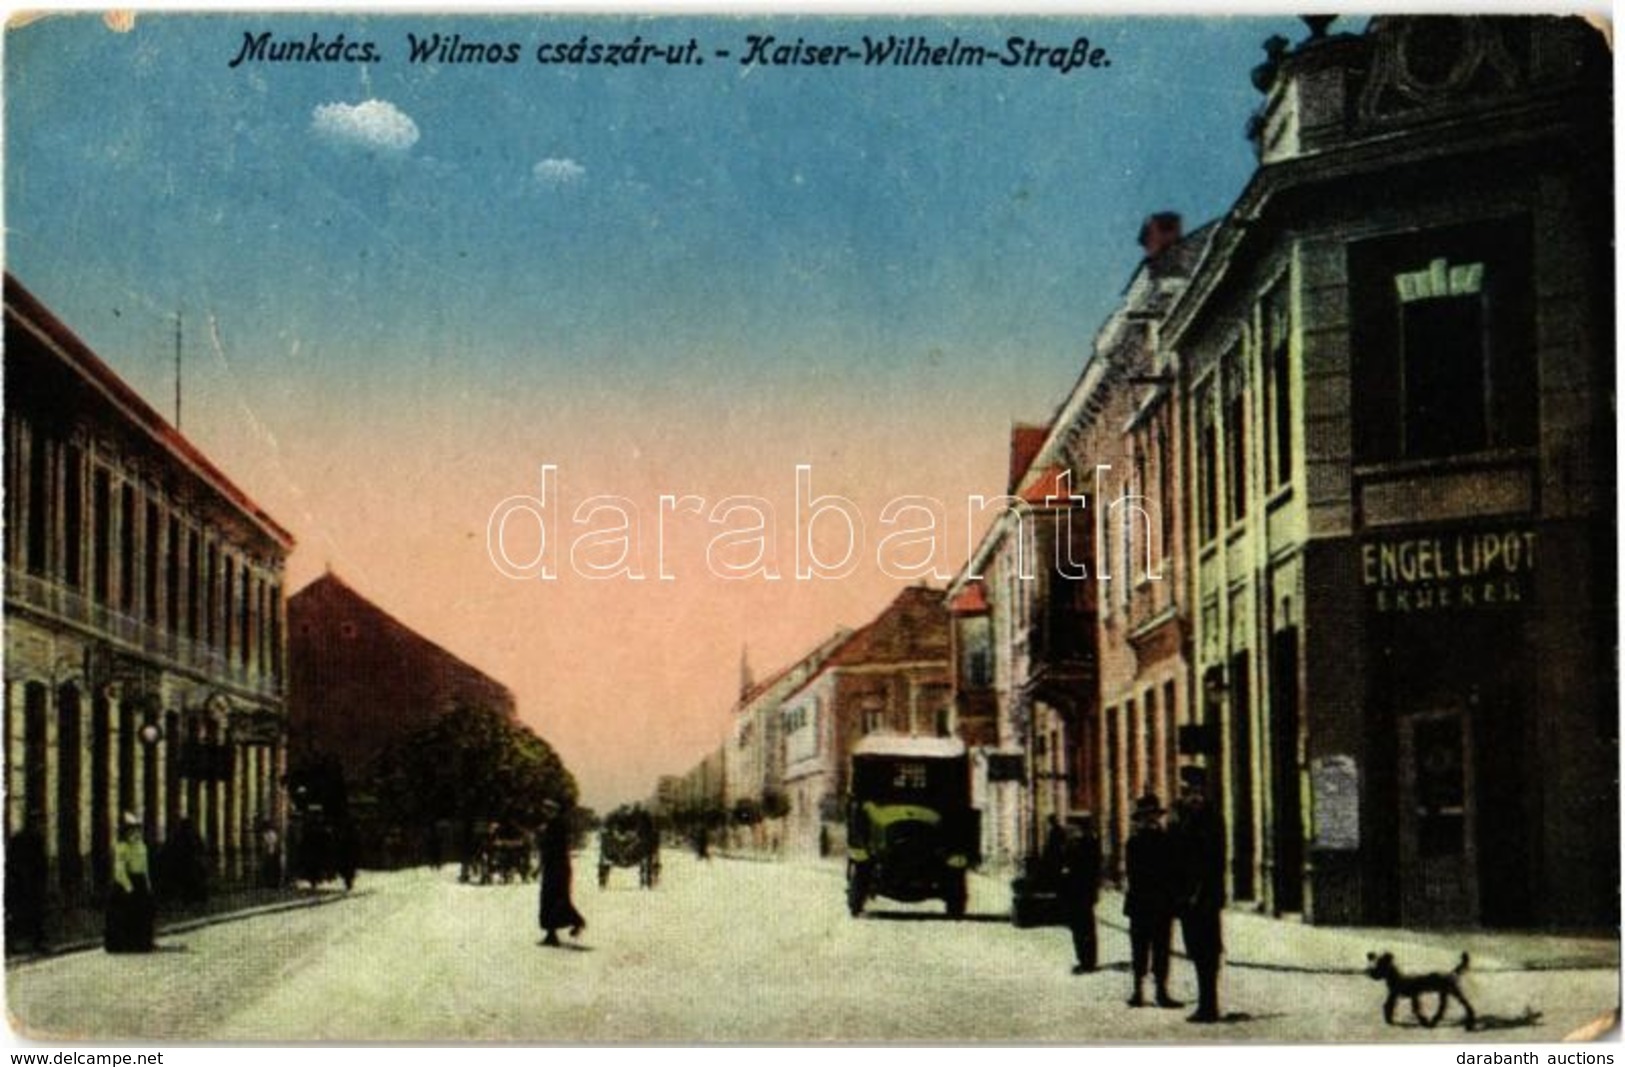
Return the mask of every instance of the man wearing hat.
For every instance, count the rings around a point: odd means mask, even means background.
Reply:
[[[1123,913],[1129,918],[1134,987],[1128,1005],[1135,1008],[1145,1006],[1143,982],[1148,970],[1155,982],[1155,1003],[1160,1007],[1175,1008],[1183,1006],[1167,990],[1172,922],[1176,910],[1177,874],[1170,838],[1161,821],[1165,812],[1156,794],[1148,792],[1137,800],[1132,816],[1132,830],[1125,848],[1125,870],[1127,881]]]
[[[1198,1008],[1188,1019],[1195,1023],[1212,1023],[1220,1021],[1217,986],[1222,946],[1221,912],[1225,902],[1225,847],[1223,829],[1207,795],[1207,775],[1203,768],[1188,765],[1180,770],[1181,792],[1178,816],[1172,833],[1180,875],[1180,917],[1185,949],[1195,968],[1198,987]]]

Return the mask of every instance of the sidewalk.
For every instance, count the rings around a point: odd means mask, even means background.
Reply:
[[[157,918],[157,937],[171,936],[215,924],[336,902],[350,895],[340,888],[319,888],[315,890],[286,886],[278,888],[243,887],[216,891],[201,905],[160,905]],[[48,922],[48,949],[43,952],[6,950],[5,964],[8,968],[50,957],[102,947],[104,916],[98,907],[78,907],[56,912]]]
[[[1226,966],[1285,972],[1364,975],[1369,952],[1392,952],[1408,970],[1453,969],[1466,951],[1474,973],[1581,970],[1620,971],[1621,941],[1618,931],[1460,930],[1423,930],[1386,927],[1316,926],[1295,917],[1276,918],[1233,906],[1223,913]],[[972,873],[972,910],[1008,909],[1011,871],[983,869]],[[741,852],[726,854],[726,860],[809,863],[832,877],[844,877],[844,859],[837,857],[774,856]],[[1099,926],[1128,935],[1121,891],[1103,887],[1095,912]],[[1182,948],[1177,923],[1173,946],[1177,955]]]
[[[1232,907],[1224,912],[1225,965],[1231,967],[1325,974],[1363,974],[1368,952],[1392,952],[1409,971],[1452,969],[1467,951],[1475,974],[1501,971],[1620,970],[1620,936],[1569,932],[1481,930],[1417,930],[1383,927],[1312,926],[1295,917],[1276,918]],[[1126,932],[1128,923],[1122,912],[1122,894],[1114,890],[1103,891],[1095,913],[1101,925]],[[1177,931],[1174,940],[1176,953],[1181,947]]]

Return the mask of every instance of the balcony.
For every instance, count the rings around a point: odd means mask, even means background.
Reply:
[[[114,650],[147,658],[168,669],[199,676],[232,689],[262,697],[279,698],[282,694],[281,679],[231,658],[219,649],[176,635],[160,627],[116,611],[63,584],[7,566],[6,573],[5,603],[7,615],[20,608],[108,643]]]
[[[1053,695],[1063,692],[1074,697],[1080,692],[1091,692],[1096,683],[1098,668],[1095,612],[1052,601],[1039,613],[1028,633],[1029,669],[1022,688],[1039,695],[1047,692]]]

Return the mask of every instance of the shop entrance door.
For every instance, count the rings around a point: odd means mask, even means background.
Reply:
[[[1459,707],[1440,707],[1405,715],[1400,722],[1400,809],[1399,813],[1401,920],[1405,927],[1439,927],[1476,925],[1479,919],[1479,894],[1470,719]]]

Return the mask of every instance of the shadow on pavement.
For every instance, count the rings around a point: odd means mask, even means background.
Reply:
[[[1472,1029],[1477,1031],[1511,1029],[1538,1026],[1544,1014],[1529,1007],[1521,1016],[1511,1017],[1481,1014],[1477,1017],[1476,1024]]]
[[[1009,924],[1010,920],[1008,914],[998,913],[967,914],[957,919],[942,913],[893,911],[887,910],[867,910],[858,918],[870,918],[889,921],[948,923],[965,922]]]

